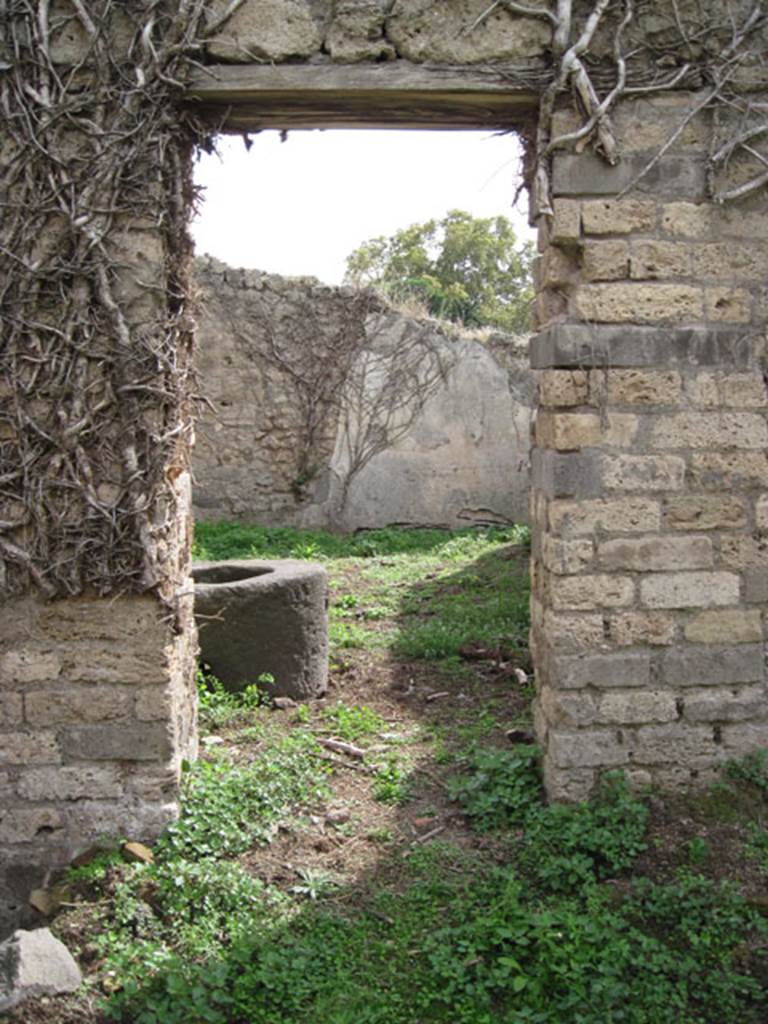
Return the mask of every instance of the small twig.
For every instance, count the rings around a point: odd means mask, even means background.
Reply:
[[[314,759],[353,771],[364,772],[367,770],[364,766],[344,761],[340,758],[331,755],[311,754]]]
[[[448,826],[446,823],[442,823],[422,835],[417,837],[412,841],[411,845],[418,845],[426,842],[445,831]]]
[[[332,751],[356,758],[361,759],[365,757],[365,750],[349,743],[333,739],[319,738],[317,741],[320,745]]]
[[[471,25],[463,31],[462,35],[469,34],[482,24],[499,6],[512,13],[546,20],[553,26],[557,26],[557,20],[553,12],[545,8],[533,8],[518,3],[513,0],[496,0],[484,12],[479,15]]]

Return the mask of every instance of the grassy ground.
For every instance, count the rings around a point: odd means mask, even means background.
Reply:
[[[115,849],[68,873],[65,906],[51,925],[78,954],[89,979],[79,997],[25,1005],[8,1022],[199,1024],[763,1024],[768,1018],[768,830],[768,758],[756,756],[728,768],[719,787],[694,799],[630,795],[619,776],[609,776],[598,800],[574,807],[547,807],[543,802],[536,753],[529,734],[530,675],[526,649],[527,553],[525,532],[378,531],[353,538],[219,525],[198,527],[198,557],[306,557],[326,562],[332,585],[330,690],[324,701],[276,709],[253,687],[237,698],[200,678],[204,758],[186,772],[183,816],[154,847],[154,864],[128,863]],[[328,750],[326,738],[353,745],[359,756]]]

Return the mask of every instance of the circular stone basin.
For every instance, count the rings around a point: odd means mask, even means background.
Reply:
[[[286,696],[302,701],[320,696],[326,691],[328,672],[328,590],[327,575],[323,567],[314,563],[286,560],[255,560],[197,563],[191,568],[195,589],[194,610],[199,633],[200,654],[228,690],[237,691],[254,682],[271,696]]]

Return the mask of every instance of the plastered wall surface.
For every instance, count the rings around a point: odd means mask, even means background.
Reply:
[[[192,331],[185,296],[187,248],[179,229],[192,200],[187,174],[195,130],[252,127],[289,119],[299,103],[302,123],[427,122],[431,81],[454,83],[430,109],[431,123],[492,123],[504,108],[505,126],[534,135],[537,97],[545,97],[557,41],[551,22],[472,0],[323,3],[319,0],[247,0],[221,31],[204,33],[228,3],[174,3],[148,26],[150,5],[88,5],[87,16],[62,0],[41,20],[30,5],[16,5],[0,31],[0,72],[9,134],[0,147],[3,332],[0,422],[1,647],[0,752],[0,902],[5,923],[17,920],[30,886],[108,829],[153,835],[176,810],[178,761],[194,748],[192,624],[186,605],[189,548],[183,496],[190,417],[185,387],[173,384]],[[538,332],[530,350],[539,381],[532,487],[533,559],[532,639],[538,680],[537,721],[550,797],[572,799],[586,795],[603,769],[623,767],[635,781],[674,786],[702,783],[722,760],[768,744],[764,658],[768,519],[763,351],[767,321],[765,189],[721,205],[711,195],[744,187],[761,168],[739,153],[712,177],[711,153],[740,130],[727,103],[714,110],[704,77],[681,83],[673,25],[664,8],[640,11],[632,32],[651,41],[658,57],[639,82],[672,81],[661,93],[620,100],[613,115],[618,141],[615,167],[587,148],[543,156],[554,202],[551,215],[539,207]],[[183,87],[200,68],[177,63],[186,52],[194,62],[280,72],[312,89],[333,78],[332,96],[255,96],[237,110],[231,86],[226,100]],[[728,85],[765,103],[765,61],[742,62]],[[554,103],[554,134],[574,125],[566,86]],[[455,112],[463,94],[456,82],[471,80],[497,90]],[[132,522],[125,563],[112,558],[119,516]],[[592,47],[610,70],[616,34],[608,24]],[[96,465],[79,507],[68,504],[73,482]],[[45,435],[57,438],[44,460],[28,457]],[[381,97],[379,86],[393,71],[403,85]],[[103,374],[95,357],[106,346],[112,363]],[[114,459],[94,459],[103,444],[114,445]],[[118,443],[137,432],[139,447]]]
[[[254,271],[236,270],[209,258],[196,261],[196,278],[200,295],[197,362],[203,392],[212,404],[199,414],[193,458],[193,504],[197,518],[351,530],[396,524],[455,526],[528,521],[530,419],[534,386],[528,361],[527,340],[490,334],[483,342],[427,319],[419,320],[392,311],[369,295],[367,316],[362,313],[360,296],[348,289],[323,286],[311,279],[287,279]],[[304,356],[310,345],[317,355],[349,361],[344,383],[329,394],[323,426],[306,460],[306,424],[312,393],[300,387],[291,371],[304,371],[308,383],[314,368]],[[391,378],[406,345],[416,364],[435,358],[435,379],[413,389],[397,424],[391,423],[392,401],[403,398],[399,382]],[[355,452],[367,448],[361,432],[389,426],[393,439],[382,447],[359,471],[350,472]],[[360,382],[369,394],[364,408],[354,408]],[[334,344],[346,331],[349,341],[334,356]],[[302,480],[302,461],[310,463]],[[352,437],[345,434],[348,419]]]

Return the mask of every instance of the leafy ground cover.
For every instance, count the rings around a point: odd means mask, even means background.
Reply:
[[[276,709],[255,686],[235,697],[202,672],[200,678],[204,756],[185,772],[183,815],[154,846],[154,863],[128,863],[116,847],[68,873],[65,904],[51,926],[78,955],[88,980],[77,997],[29,1003],[7,1017],[15,1024],[310,1024],[763,1024],[768,1018],[768,754],[728,766],[718,787],[691,798],[628,793],[621,775],[608,775],[595,801],[567,807],[545,805],[529,718],[531,687],[526,647],[527,552],[525,531],[377,531],[352,538],[220,525],[198,527],[197,557],[307,557],[325,561],[332,580],[330,689],[324,701]],[[363,756],[344,756],[321,745],[329,737],[354,745]]]

